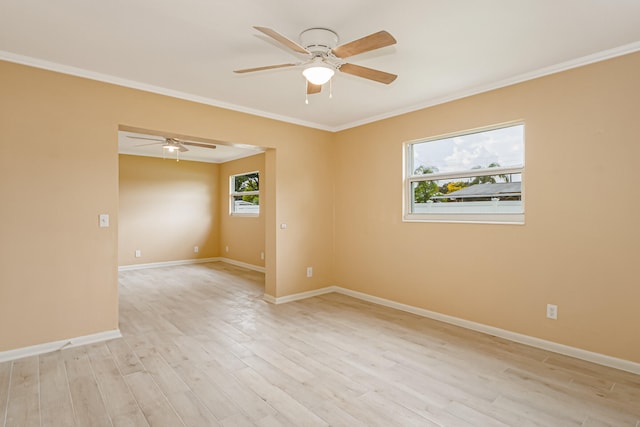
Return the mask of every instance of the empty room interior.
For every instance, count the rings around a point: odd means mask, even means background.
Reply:
[[[635,2],[410,2],[404,6],[376,1],[330,1],[324,5],[286,1],[115,3],[9,1],[0,4],[0,198],[0,426],[640,426],[640,288],[638,281],[640,183],[640,4]]]

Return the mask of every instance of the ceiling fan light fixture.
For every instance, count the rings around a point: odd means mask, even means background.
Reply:
[[[328,82],[332,78],[335,73],[334,69],[330,66],[319,63],[314,62],[312,66],[305,68],[302,73],[309,83],[316,85],[322,85]]]

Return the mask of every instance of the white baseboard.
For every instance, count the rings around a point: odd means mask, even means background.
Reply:
[[[174,266],[196,264],[214,262],[225,262],[225,263],[241,267],[251,270],[264,273],[266,268],[231,259],[222,257],[214,257],[212,258],[206,258],[182,260],[160,262],[119,266],[117,271],[126,271],[142,269],[158,268]]]
[[[216,262],[222,259],[218,257],[208,258],[193,259],[170,261],[160,262],[139,264],[127,265],[118,267],[118,271],[125,271],[142,269],[157,268],[173,266],[195,264],[212,262]]]
[[[0,363],[36,355],[47,353],[65,348],[75,347],[113,339],[122,337],[119,329],[99,333],[62,340],[40,344],[16,349],[0,352]]]
[[[265,273],[265,267],[259,266],[254,265],[239,261],[227,258],[221,257],[218,260],[229,264],[245,268],[251,270],[263,273]]]
[[[274,297],[268,294],[264,294],[263,299],[268,302],[274,304],[281,304],[295,301],[313,297],[325,294],[334,292],[338,292],[339,287],[334,286],[330,286],[324,288],[290,295],[282,297]]]
[[[369,302],[407,312],[446,323],[527,345],[602,365],[622,370],[636,374],[640,374],[640,363],[614,357],[522,334],[459,318],[378,297],[336,286],[329,286],[321,289],[276,298],[269,295],[264,295],[265,301],[276,304],[286,303],[329,293],[335,292]]]
[[[118,338],[122,336],[119,330],[112,330],[90,335],[51,342],[0,352],[0,363],[8,361],[55,351],[64,348],[69,348],[108,340]],[[117,270],[122,271],[165,267],[213,262],[223,262],[261,272],[265,271],[264,267],[256,266],[241,262],[225,258],[207,258],[162,262],[141,264],[124,266],[119,266]]]
[[[277,298],[265,293],[264,295],[263,293],[263,300],[269,303],[274,304],[278,304],[277,299]]]

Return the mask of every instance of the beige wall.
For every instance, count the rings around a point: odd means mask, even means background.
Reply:
[[[264,201],[265,179],[265,154],[261,154],[221,164],[219,174],[220,189],[219,196],[220,233],[219,250],[220,256],[255,266],[264,267],[265,263],[261,256],[265,251],[265,215],[264,210],[266,206]],[[254,171],[259,171],[261,194],[260,201],[261,207],[259,216],[233,216],[229,214],[230,199],[229,194],[229,179],[233,175]]]
[[[640,362],[638,261],[640,234],[638,223],[640,170],[637,163],[640,156],[640,54],[633,54],[338,133],[334,143],[336,194],[335,281],[341,286],[407,304],[579,348]],[[407,141],[515,120],[524,120],[526,128],[525,225],[402,223],[402,146]],[[559,305],[559,320],[547,320],[545,314],[547,302]]]
[[[326,160],[330,154],[332,135],[326,132],[195,103],[0,61],[0,126],[6,145],[0,158],[0,322],[0,351],[112,330],[118,327],[117,275],[118,185],[117,133],[120,126],[274,148],[269,152],[265,175],[270,176],[274,186],[266,191],[265,210],[266,228],[265,252],[272,267],[266,273],[266,292],[274,296],[326,286],[331,277],[332,222],[315,218],[332,218],[332,176]],[[315,196],[300,203],[296,190],[313,187]],[[98,216],[103,212],[111,215],[111,228],[98,228]],[[312,258],[318,276],[307,280],[304,272]],[[286,221],[291,225],[287,230],[276,229],[275,224]],[[310,165],[302,167],[306,159]]]
[[[119,266],[170,261],[217,257],[219,243],[219,185],[218,178],[219,166],[215,164],[189,161],[125,155],[119,155],[119,170],[118,255]],[[141,250],[141,257],[135,258],[135,250]],[[198,246],[199,252],[194,254],[194,246]]]
[[[633,54],[334,134],[161,96],[8,63],[0,63],[0,123],[6,143],[0,161],[0,325],[0,351],[117,328],[117,246],[118,176],[117,131],[119,125],[273,148],[265,153],[265,210],[266,293],[278,297],[333,284],[469,320],[640,363],[640,341],[638,335],[640,290],[635,272],[640,230],[635,220],[640,203],[634,187],[638,180],[640,88],[640,54]],[[526,225],[402,223],[402,142],[514,120],[526,121]],[[544,315],[546,303],[559,304],[559,320],[546,320]],[[112,227],[98,228],[98,213],[111,213]],[[305,278],[306,266],[314,266],[314,278]]]

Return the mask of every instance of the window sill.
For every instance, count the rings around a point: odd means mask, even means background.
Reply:
[[[491,224],[503,224],[524,225],[524,214],[405,214],[403,218],[403,222],[427,222],[450,223],[468,223]]]
[[[259,217],[260,214],[258,213],[230,213],[229,215],[232,217],[255,217],[253,218]]]

